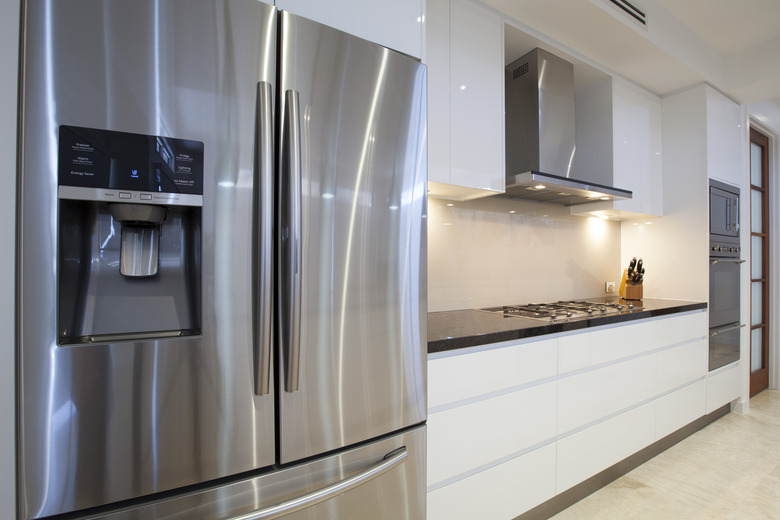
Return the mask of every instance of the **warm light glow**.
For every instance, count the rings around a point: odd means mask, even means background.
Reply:
[[[535,184],[534,189],[535,189],[539,190],[547,188],[545,187],[547,186],[540,184],[536,185]]]
[[[645,222],[646,225],[652,225],[652,222],[650,221]]]
[[[454,205],[453,203],[449,203],[445,205],[448,207],[453,207]]]
[[[604,197],[600,197],[600,200],[604,200],[605,201],[610,200],[610,197],[606,196],[602,196]]]
[[[599,218],[605,220],[609,219],[609,216],[605,214],[601,214],[603,215],[598,215]]]
[[[514,210],[512,210],[508,212],[511,214],[515,214],[517,212]]]

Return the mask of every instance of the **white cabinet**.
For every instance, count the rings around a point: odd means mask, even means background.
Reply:
[[[707,167],[708,177],[739,186],[741,182],[741,162],[743,135],[742,109],[739,105],[711,87],[705,85],[706,105],[707,159]]]
[[[498,14],[471,0],[426,0],[426,60],[428,67],[428,172],[430,195],[458,200],[466,200],[504,192],[505,183],[504,164],[504,112],[503,22]]]
[[[391,2],[384,0],[330,0],[326,2],[321,0],[276,0],[275,4],[278,9],[291,12],[417,58],[422,58],[423,32],[423,0],[395,0]]]
[[[603,183],[633,192],[633,199],[572,206],[572,214],[605,214],[614,218],[633,218],[643,216],[661,216],[663,211],[662,158],[662,103],[659,97],[619,77],[614,77],[600,81],[577,92],[576,132],[577,152],[575,159],[575,171],[602,172],[611,173]]]
[[[742,381],[741,362],[738,361],[707,374],[706,413],[710,413],[727,404],[737,399],[741,396],[741,385]]]
[[[501,520],[515,517],[596,474],[701,417],[713,407],[731,397],[730,384],[737,370],[725,370],[707,378],[707,313],[703,310],[620,325],[430,355],[428,366],[429,400],[428,439],[428,520],[472,519]]]

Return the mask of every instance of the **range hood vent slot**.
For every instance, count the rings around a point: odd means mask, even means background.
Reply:
[[[624,0],[603,0],[604,3],[612,7],[615,12],[621,15],[621,17],[633,23],[646,30],[647,30],[647,16],[645,11],[634,3]]]
[[[525,62],[518,67],[514,69],[512,76],[513,76],[513,80],[518,78],[526,74],[529,70],[529,63]]]

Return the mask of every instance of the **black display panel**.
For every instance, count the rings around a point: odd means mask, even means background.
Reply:
[[[174,193],[203,195],[204,144],[198,141],[61,125],[59,129],[59,150],[58,183],[62,186],[126,190],[161,193]]]

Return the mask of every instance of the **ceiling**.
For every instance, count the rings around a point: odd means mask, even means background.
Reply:
[[[575,74],[578,62],[596,64],[604,72],[613,72],[625,77],[661,96],[704,81],[712,85],[742,104],[772,100],[780,104],[780,0],[629,0],[646,12],[647,28],[641,28],[607,0],[479,0],[510,17],[505,33],[507,62],[513,61],[536,45],[554,51],[575,62]],[[584,70],[596,71],[593,67],[579,67]]]

